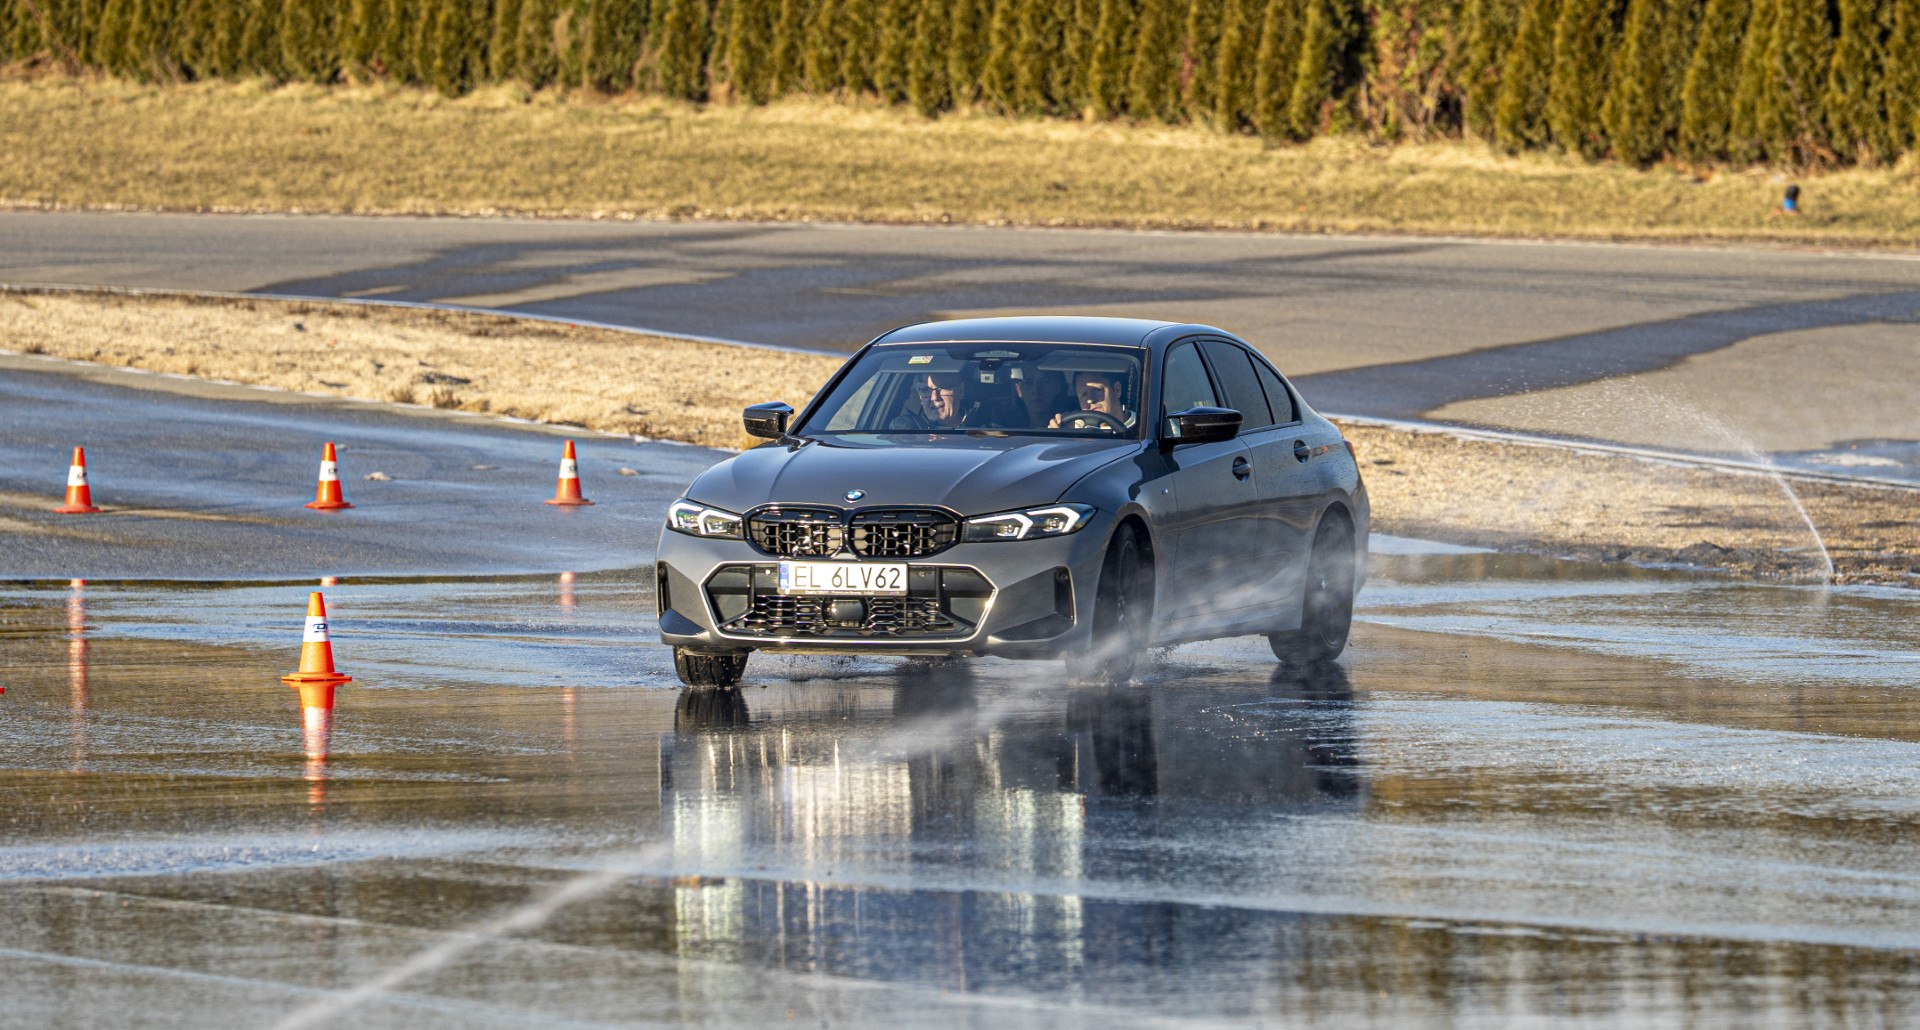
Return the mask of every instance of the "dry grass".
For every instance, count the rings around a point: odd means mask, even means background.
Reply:
[[[1487,234],[1515,236],[1741,240],[1864,246],[1920,243],[1920,176],[1914,168],[1855,170],[1802,179],[1805,216],[1770,218],[1785,179],[1764,170],[1696,176],[1675,167],[1641,171],[1544,155],[1504,157],[1475,142],[1373,147],[1349,138],[1278,148],[1197,128],[1141,127],[958,114],[932,121],[869,105],[791,99],[768,107],[686,105],[645,98],[607,98],[495,88],[455,101],[411,89],[224,84],[160,87],[16,74],[0,77],[0,150],[23,158],[0,163],[0,204],[41,207],[822,220]]]
[[[741,444],[740,409],[759,399],[803,403],[839,364],[840,359],[691,342],[501,317],[396,308],[83,294],[0,292],[0,347],[20,352],[340,396],[496,414],[558,424],[724,447]]]
[[[1770,477],[1672,465],[1617,456],[1349,424],[1342,430],[1356,445],[1380,530],[1419,538],[1601,560],[1684,564],[1780,578],[1812,579],[1825,573],[1818,545],[1780,484]],[[1839,580],[1920,586],[1920,525],[1912,517],[1920,492],[1801,481],[1793,486],[1831,554]]]

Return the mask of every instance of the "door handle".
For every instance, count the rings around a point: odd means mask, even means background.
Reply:
[[[1307,462],[1313,453],[1304,440],[1295,440],[1293,448],[1293,454],[1297,460],[1303,463]]]
[[[1236,456],[1232,463],[1232,473],[1236,479],[1245,481],[1251,473],[1251,466],[1248,460],[1242,456]]]

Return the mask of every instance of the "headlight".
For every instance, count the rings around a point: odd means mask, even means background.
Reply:
[[[669,508],[666,526],[675,531],[697,536],[740,539],[744,538],[742,517],[720,509],[707,507],[683,498],[673,503]]]
[[[1063,536],[1077,531],[1088,523],[1096,509],[1087,504],[1062,504],[1045,507],[970,518],[964,525],[962,540],[969,542],[1004,541]]]

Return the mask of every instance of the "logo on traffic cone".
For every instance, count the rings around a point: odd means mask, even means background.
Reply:
[[[574,442],[568,439],[565,443],[560,466],[556,495],[544,503],[549,505],[564,506],[575,506],[590,505],[594,503],[584,498],[580,486]]]
[[[70,468],[64,504],[52,511],[63,514],[96,513],[102,510],[91,503],[90,488],[87,481],[84,448],[75,446]]]
[[[311,591],[305,623],[299,670],[281,678],[283,682],[300,690],[303,709],[333,709],[334,688],[339,684],[350,681],[350,677],[336,671],[331,647],[323,594]]]
[[[308,509],[324,510],[347,509],[354,506],[344,501],[339,480],[335,446],[331,441],[324,445],[322,458],[319,469],[315,500],[305,505]]]

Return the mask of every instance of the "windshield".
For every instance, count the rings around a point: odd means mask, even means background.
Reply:
[[[1057,343],[947,343],[883,345],[869,350],[795,432],[800,434],[1025,435],[1138,438],[1145,353],[1141,348]]]

